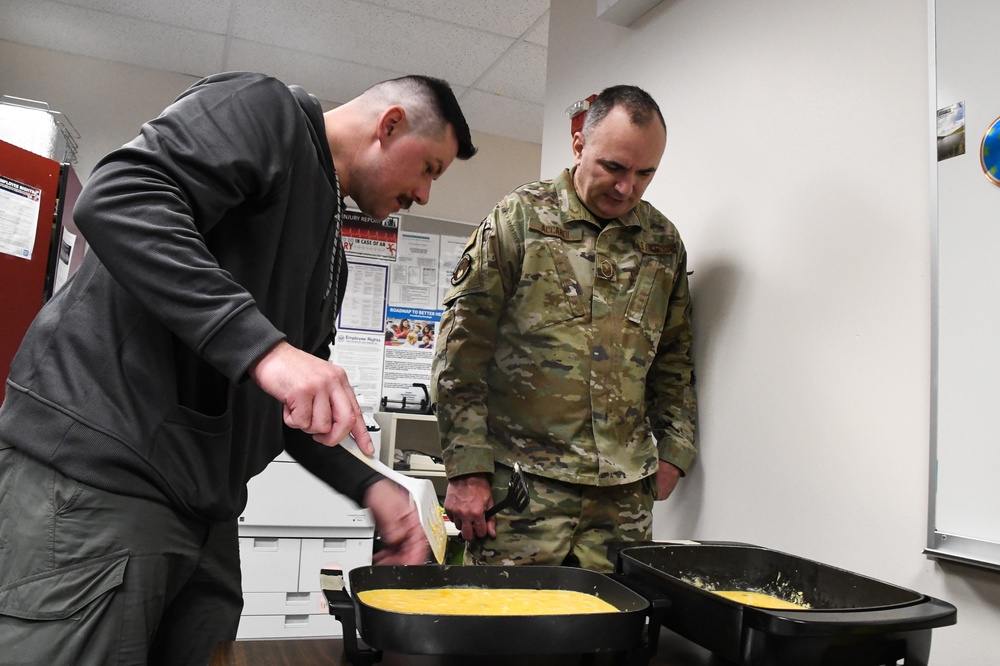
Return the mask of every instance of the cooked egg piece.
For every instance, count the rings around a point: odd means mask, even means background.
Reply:
[[[771,595],[759,592],[734,590],[724,590],[722,591],[714,591],[714,593],[742,604],[769,609],[804,610],[810,607],[790,602]]]
[[[360,591],[357,596],[360,601],[375,608],[393,612],[450,615],[472,615],[477,616],[500,615],[554,615],[616,612],[618,608],[591,594],[565,590],[512,589],[494,588],[456,588],[440,587],[423,589],[377,589]]]

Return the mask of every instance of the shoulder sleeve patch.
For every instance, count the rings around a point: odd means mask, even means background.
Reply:
[[[451,277],[451,285],[459,285],[469,274],[472,266],[472,259],[469,253],[467,252],[462,255],[455,268]]]

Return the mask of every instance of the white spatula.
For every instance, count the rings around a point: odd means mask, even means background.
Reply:
[[[395,471],[376,458],[370,458],[361,451],[353,437],[349,435],[339,444],[374,469],[403,487],[408,491],[418,511],[419,520],[431,547],[435,559],[439,564],[444,562],[447,538],[439,503],[431,480],[411,477]]]

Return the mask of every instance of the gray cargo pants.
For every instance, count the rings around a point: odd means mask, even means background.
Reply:
[[[238,543],[236,522],[208,525],[180,517],[168,506],[151,501],[112,494],[75,481],[0,442],[0,664],[207,664],[217,641],[234,639],[242,606]]]

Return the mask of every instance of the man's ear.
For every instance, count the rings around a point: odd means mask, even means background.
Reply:
[[[585,144],[585,138],[582,132],[578,131],[573,134],[572,141],[572,148],[576,164],[579,164],[582,156],[582,151]]]
[[[406,120],[405,110],[401,106],[395,105],[389,107],[379,116],[378,129],[378,134],[380,141],[389,141],[394,135],[398,135],[404,128]]]

